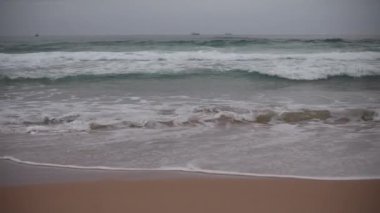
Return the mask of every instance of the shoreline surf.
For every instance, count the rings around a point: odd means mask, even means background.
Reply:
[[[21,163],[67,168],[100,169],[143,170],[148,167],[162,170],[261,176],[289,176],[321,179],[377,179],[380,174],[378,169],[380,152],[379,133],[380,121],[380,40],[354,40],[335,38],[322,38],[286,39],[242,37],[238,38],[219,38],[215,36],[172,36],[166,37],[157,36],[56,38],[52,39],[43,36],[10,41],[0,41],[0,156]]]
[[[212,170],[193,168],[176,168],[172,167],[154,168],[128,168],[118,167],[96,166],[89,166],[69,165],[57,164],[37,162],[20,160],[20,159],[10,156],[0,156],[0,160],[11,161],[20,164],[35,166],[58,168],[76,169],[81,170],[81,169],[85,170],[122,171],[158,171],[166,172],[164,171],[173,172],[177,171],[180,172],[185,172],[206,174],[217,175],[239,176],[246,177],[251,177],[274,178],[287,178],[294,179],[317,180],[337,180],[335,181],[344,180],[380,180],[380,176],[372,177],[314,177],[308,176],[286,175],[265,174],[255,173],[245,173],[225,171]]]

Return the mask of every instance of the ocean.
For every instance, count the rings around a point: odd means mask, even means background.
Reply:
[[[380,178],[380,39],[352,38],[241,36],[237,35],[161,36],[130,36],[24,37],[0,37],[0,159],[27,164],[85,169],[146,170],[173,170],[228,174],[325,179],[367,179]]]

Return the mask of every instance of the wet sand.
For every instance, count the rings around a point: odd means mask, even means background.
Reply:
[[[32,213],[55,212],[147,212],[184,212],[216,212],[221,213],[226,212],[310,212],[332,212],[336,213],[365,212],[380,212],[380,180],[354,181],[325,181],[282,179],[229,179],[197,178],[195,179],[124,180],[67,183],[47,184],[41,184],[1,187],[0,191],[1,199],[1,212],[7,213],[28,212]]]
[[[26,171],[32,177],[50,176],[52,181],[2,183],[0,187],[0,212],[6,213],[63,212],[89,212],[93,213],[102,212],[161,212],[170,213],[205,212],[209,213],[216,212],[290,212],[295,213],[299,212],[318,213],[323,212],[344,213],[357,212],[363,213],[380,212],[380,180],[313,180],[282,178],[260,178],[237,176],[211,175],[175,172],[110,172],[72,170],[25,166],[7,164],[14,170],[6,169],[3,162],[2,171],[6,171],[9,178]],[[65,174],[71,179],[56,178]]]

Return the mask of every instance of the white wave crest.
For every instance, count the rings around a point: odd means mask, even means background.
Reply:
[[[345,75],[355,77],[374,75],[380,75],[380,52],[338,52],[297,54],[273,53],[238,53],[215,51],[179,51],[173,52],[151,51],[138,51],[136,52],[49,52],[14,54],[0,54],[0,74],[9,78],[48,78],[55,79],[69,76],[84,75],[122,74],[137,73],[186,73],[194,71],[207,70],[218,71],[223,72],[237,70],[244,70],[250,72],[257,72],[262,74],[297,80],[307,80],[324,79],[333,76]]]

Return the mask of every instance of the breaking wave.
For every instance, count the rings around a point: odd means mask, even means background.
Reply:
[[[194,128],[198,127],[217,128],[234,127],[254,125],[275,125],[285,123],[293,125],[302,125],[311,122],[319,122],[328,125],[343,125],[355,123],[379,122],[380,118],[378,109],[342,109],[338,110],[318,109],[280,110],[266,109],[253,109],[234,107],[226,105],[206,106],[195,107],[192,111],[181,114],[176,113],[175,110],[157,111],[158,116],[148,117],[143,119],[127,120],[119,118],[121,117],[111,118],[111,117],[106,120],[93,118],[89,119],[79,114],[71,114],[60,117],[44,117],[40,119],[30,120],[21,119],[17,122],[11,122],[1,127],[0,132],[14,132],[34,134],[53,132],[81,132],[104,131],[127,129],[156,129],[179,128]]]
[[[174,52],[162,51],[138,51],[136,52],[50,52],[15,54],[0,54],[0,78],[4,80],[19,79],[53,79],[72,78],[76,76],[99,76],[136,75],[152,74],[159,75],[177,75],[221,73],[221,74],[239,71],[249,73],[253,73],[293,80],[315,80],[338,76],[360,77],[365,76],[380,76],[380,52],[339,52],[294,54],[272,53],[235,53],[216,51],[178,51]]]

